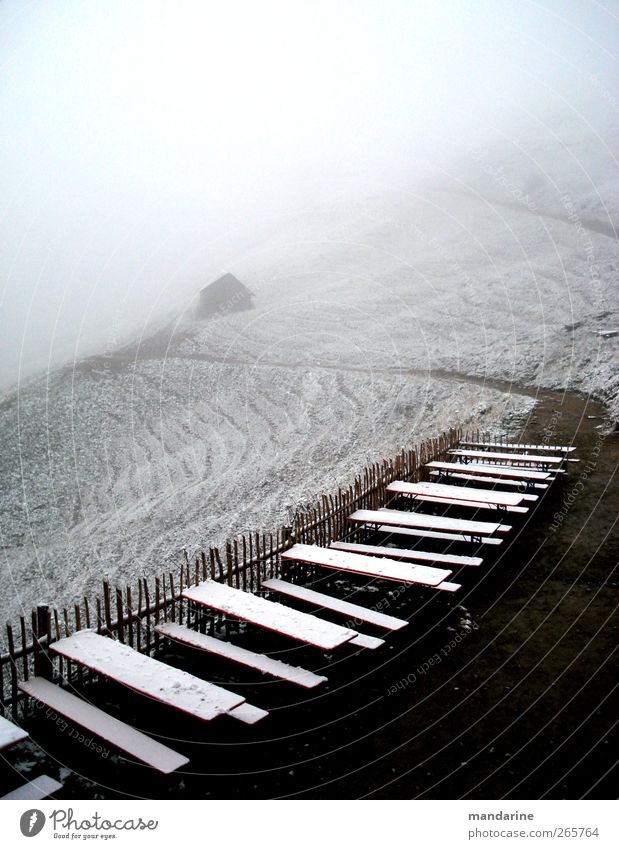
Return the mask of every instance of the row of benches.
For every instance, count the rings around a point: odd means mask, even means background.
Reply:
[[[202,720],[210,720],[223,713],[252,725],[268,713],[248,703],[242,697],[89,630],[83,630],[52,644],[51,650],[63,657],[110,678],[134,691]],[[327,650],[348,643],[359,647],[375,649],[385,641],[325,621],[317,617],[212,581],[207,581],[184,592],[185,599],[223,611]],[[187,758],[63,688],[40,676],[19,683],[22,692],[132,757],[163,773],[174,771],[188,763]],[[326,677],[195,631],[178,623],[164,623],[155,628],[160,635],[187,646],[207,652],[308,689],[327,681]],[[319,606],[326,605],[348,617],[391,630],[402,629],[408,622],[347,602],[343,602],[278,579],[264,581],[264,588]],[[61,784],[44,776],[9,794],[6,798],[41,798],[59,789]],[[6,719],[0,721],[0,750],[23,740],[29,735]]]
[[[50,645],[52,652],[112,679],[130,689],[201,720],[209,721],[223,714],[251,725],[267,716],[267,712],[246,702],[243,697],[89,630],[83,630]],[[390,494],[407,497],[417,502],[523,514],[540,496],[530,491],[535,488],[545,489],[555,477],[548,471],[534,471],[530,465],[559,466],[571,447],[563,448],[563,457],[510,454],[501,443],[502,452],[454,450],[457,457],[476,460],[468,464],[430,462],[428,466],[430,476],[450,476],[467,484],[458,486],[427,482],[413,484],[396,480],[386,489]],[[447,580],[454,567],[482,565],[482,558],[338,540],[328,547],[296,544],[281,555],[284,561],[309,564],[350,574],[420,585],[453,593],[460,586]],[[208,580],[183,591],[184,599],[329,652],[345,645],[371,649],[379,648],[385,641],[292,608],[276,601]],[[52,682],[38,676],[19,683],[19,690],[139,761],[165,774],[187,764],[187,758]],[[475,521],[382,508],[378,510],[357,510],[349,516],[352,523],[403,536],[498,545],[511,527],[498,521]],[[309,690],[326,682],[326,677],[168,621],[155,627],[159,635],[187,647],[197,649]],[[261,585],[267,591],[345,616],[348,620],[394,631],[407,626],[407,621],[273,577]],[[28,735],[4,718],[0,724],[0,748],[17,743]],[[43,798],[29,793],[58,790],[60,785],[45,775],[22,788],[26,798]],[[525,493],[474,487],[481,482],[526,488]],[[522,446],[541,450],[542,446]]]

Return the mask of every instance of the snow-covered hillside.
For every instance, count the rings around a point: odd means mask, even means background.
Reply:
[[[612,228],[619,217],[609,181],[608,154],[598,139],[567,123],[565,145],[538,129],[528,150],[510,140],[471,150],[448,172],[414,190],[375,185],[363,200],[343,198],[302,211],[279,225],[275,233],[244,254],[229,269],[255,293],[255,309],[198,322],[188,310],[153,340],[62,368],[7,396],[0,406],[2,489],[3,592],[0,613],[6,619],[44,598],[61,605],[96,587],[104,574],[121,583],[176,562],[182,549],[221,543],[227,536],[252,528],[271,528],[316,494],[348,481],[365,464],[453,425],[514,427],[533,404],[531,397],[465,381],[458,374],[501,379],[528,386],[569,387],[604,398],[619,418],[617,339],[596,334],[619,326],[617,239]]]

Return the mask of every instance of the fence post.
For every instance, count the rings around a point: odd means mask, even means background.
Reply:
[[[38,644],[38,650],[35,654],[34,661],[34,669],[35,675],[51,680],[53,677],[53,662],[50,655],[49,645],[51,633],[51,619],[49,606],[45,604],[43,605],[38,605],[36,609],[36,640]],[[45,639],[46,645],[42,646],[41,641]]]
[[[226,582],[228,586],[232,586],[233,570],[232,549],[229,540],[226,544]]]
[[[17,662],[13,632],[11,625],[7,623],[7,643],[10,662],[9,666],[11,678],[11,710],[13,717],[17,719],[18,715],[18,677]]]
[[[125,631],[123,619],[124,619],[124,609],[122,591],[119,587],[116,587],[116,609],[118,640],[123,643],[125,642]]]

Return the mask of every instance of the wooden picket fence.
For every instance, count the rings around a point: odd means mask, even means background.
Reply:
[[[185,589],[208,578],[251,592],[257,592],[263,579],[281,576],[281,553],[296,543],[328,545],[353,533],[347,518],[356,509],[377,509],[386,503],[386,487],[394,480],[419,481],[424,463],[446,458],[448,450],[457,445],[463,435],[459,428],[451,430],[416,447],[403,450],[394,458],[374,463],[363,470],[349,487],[320,497],[314,506],[295,515],[293,524],[282,526],[272,533],[249,533],[228,541],[223,549],[213,547],[201,552],[191,562],[186,554],[177,570],[139,579],[136,586],[112,586],[104,579],[102,595],[90,599],[85,597],[71,608],[57,609],[42,605],[33,610],[29,621],[21,615],[18,626],[6,625],[7,650],[0,655],[0,711],[17,719],[27,710],[27,699],[18,689],[18,681],[37,674],[55,680],[85,680],[94,675],[48,652],[50,643],[83,628],[95,629],[98,633],[111,636],[141,652],[151,653],[157,649],[162,638],[155,633],[155,626],[163,622],[176,622],[212,632],[223,627],[227,633],[236,626],[220,614],[208,615],[181,597]],[[466,437],[481,440],[479,432]]]

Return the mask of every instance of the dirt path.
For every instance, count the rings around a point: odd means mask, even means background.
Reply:
[[[371,367],[372,374],[422,377],[428,379],[465,383],[482,386],[501,392],[535,398],[541,397],[550,390],[541,387],[525,386],[506,380],[469,374],[453,370],[437,369],[419,369],[403,366]],[[366,367],[318,362],[310,365],[307,361],[292,361],[270,360],[262,358],[254,361],[242,358],[202,353],[182,353],[168,352],[168,358],[251,368],[275,368],[306,371],[310,368],[317,371],[321,370],[340,373],[368,374]],[[111,362],[118,368],[126,367],[137,361],[148,361],[153,360],[160,363],[163,353],[151,350],[144,352],[140,351],[130,356],[120,353],[104,360],[107,365]],[[99,357],[89,357],[76,366],[85,370],[99,369],[103,367],[103,363]]]

